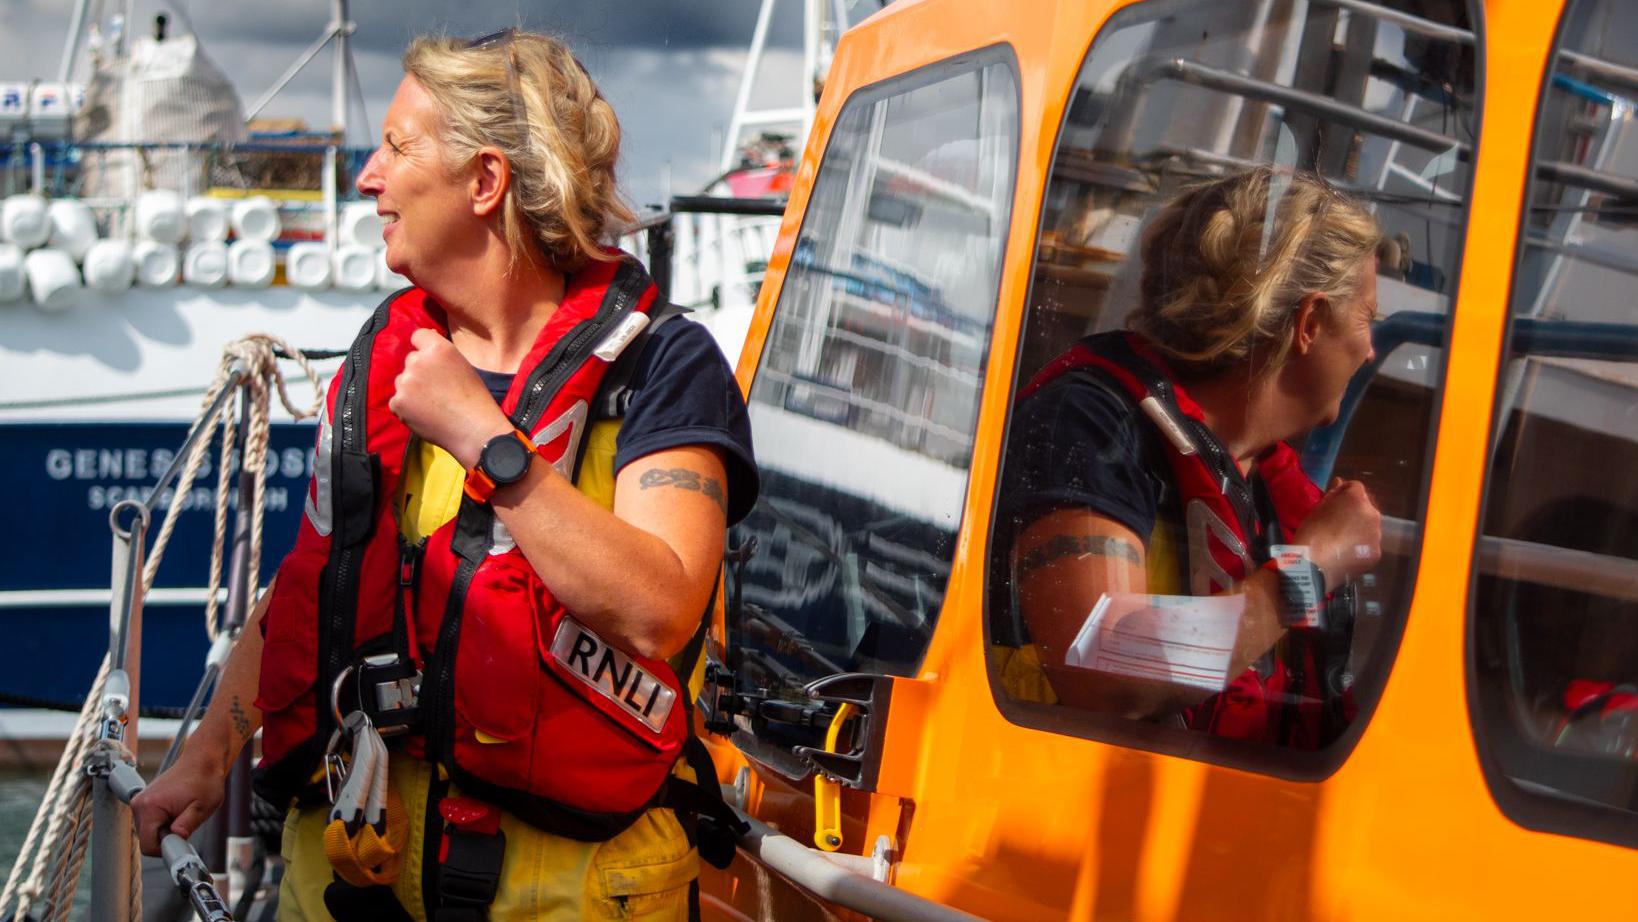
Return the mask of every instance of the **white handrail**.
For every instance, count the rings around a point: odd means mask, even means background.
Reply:
[[[1638,602],[1638,560],[1516,539],[1486,535],[1479,538],[1476,561],[1480,573],[1516,581],[1596,595],[1629,602]],[[1383,516],[1383,550],[1404,554],[1414,551],[1419,523],[1407,519]]]
[[[752,829],[739,839],[739,848],[763,866],[829,903],[863,913],[886,922],[974,922],[981,918],[910,893],[850,870],[832,856],[802,844],[754,818],[740,813]],[[725,786],[725,797],[732,789]]]

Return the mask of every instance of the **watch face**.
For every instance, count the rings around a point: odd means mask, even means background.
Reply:
[[[486,444],[480,456],[480,464],[486,474],[497,484],[507,484],[519,480],[527,471],[532,454],[516,436],[508,434],[494,438]]]

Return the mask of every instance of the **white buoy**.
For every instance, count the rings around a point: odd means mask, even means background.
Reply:
[[[137,284],[146,287],[168,287],[176,283],[180,265],[180,257],[176,246],[151,240],[141,240],[133,247],[133,259]]]
[[[188,200],[185,210],[187,214],[189,239],[196,242],[217,241],[225,240],[228,236],[229,224],[229,211],[228,204],[220,199],[198,196]]]
[[[387,264],[385,248],[376,252],[376,286],[379,291],[395,291],[409,286],[413,284],[408,278],[392,270]]]
[[[276,205],[267,196],[254,196],[234,203],[231,212],[231,224],[234,234],[240,239],[260,240],[271,242],[279,236],[281,224]]]
[[[58,312],[68,309],[75,302],[77,293],[82,287],[80,273],[72,257],[67,251],[54,248],[43,248],[30,251],[24,259],[31,294],[35,303],[44,310]]]
[[[265,241],[253,240],[237,240],[228,247],[228,272],[231,283],[236,287],[255,288],[267,288],[275,278],[276,268],[275,254],[271,244]]]
[[[87,287],[105,293],[119,293],[129,288],[133,283],[135,271],[131,244],[123,240],[105,239],[94,242],[83,258],[83,275]]]
[[[22,297],[25,290],[27,277],[24,262],[23,250],[15,244],[0,242],[0,302],[14,301]]]
[[[321,290],[329,287],[332,273],[332,260],[328,245],[316,242],[300,242],[292,245],[286,255],[286,279],[292,287],[309,290]]]
[[[51,229],[47,246],[67,251],[76,262],[83,262],[87,252],[97,240],[96,220],[88,205],[81,201],[73,199],[57,199],[50,202],[48,212]]]
[[[200,287],[213,288],[225,285],[228,277],[228,245],[221,241],[196,242],[189,246],[183,259],[183,276],[186,283]]]
[[[51,230],[47,203],[43,197],[25,193],[8,196],[0,207],[0,237],[24,250],[28,250],[45,245],[49,238]]]
[[[372,248],[381,248],[384,244],[382,235],[383,223],[376,211],[376,205],[372,202],[356,202],[347,204],[341,212],[339,223],[339,237],[343,244]]]
[[[346,291],[359,292],[373,289],[375,282],[375,252],[373,248],[356,245],[344,245],[337,250],[334,257],[333,280],[335,288]]]
[[[171,190],[149,190],[139,196],[136,205],[136,225],[140,236],[144,239],[172,245],[182,242],[189,228],[181,196]]]

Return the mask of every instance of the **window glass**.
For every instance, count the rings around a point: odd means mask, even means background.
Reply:
[[[992,685],[1004,714],[1027,725],[1307,778],[1338,764],[1380,692],[1410,597],[1445,336],[1465,224],[1477,106],[1474,41],[1465,12],[1435,23],[1428,4],[1182,3],[1153,0],[1117,14],[1093,42],[1068,103],[1046,193],[993,526],[987,620]],[[1346,484],[1318,500],[1335,476]]]
[[[754,540],[754,552],[735,568],[729,616],[729,665],[741,695],[799,703],[794,710],[760,707],[754,729],[760,739],[816,745],[823,737],[801,688],[814,679],[847,672],[911,675],[922,656],[942,604],[963,506],[1014,179],[1018,129],[1016,78],[1001,52],[989,52],[942,64],[858,93],[844,106],[831,134],[748,400],[763,487],[758,504],[732,537],[737,546]]]
[[[1506,355],[1497,391],[1498,413],[1476,567],[1473,625],[1475,716],[1490,781],[1505,806],[1526,822],[1569,832],[1638,841],[1638,532],[1638,320],[1630,293],[1638,277],[1638,133],[1631,118],[1638,87],[1638,25],[1622,3],[1582,0],[1567,6],[1537,125],[1530,202],[1524,217]]]

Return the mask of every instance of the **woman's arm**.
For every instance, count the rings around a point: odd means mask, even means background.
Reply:
[[[551,466],[536,459],[524,479],[496,490],[490,501],[538,575],[567,608],[607,641],[634,654],[663,658],[680,650],[691,636],[714,586],[725,540],[726,480],[722,456],[711,447],[687,446],[653,453],[627,464],[618,474],[613,514],[585,496]],[[449,451],[462,466],[471,470],[488,440],[513,428],[471,366],[450,342],[434,331],[423,329],[412,334],[415,349],[407,358],[389,407],[420,437]]]
[[[132,800],[131,808],[143,854],[158,855],[162,836],[167,830],[186,838],[216,811],[224,796],[225,780],[241,750],[261,725],[262,715],[256,706],[263,639],[261,623],[273,594],[271,583],[256,605],[229,656],[207,710],[189,736],[177,761]]]
[[[1021,612],[1041,653],[1047,674],[1062,701],[1077,706],[1144,717],[1169,707],[1193,705],[1211,694],[1193,687],[1122,677],[1063,665],[1065,653],[1099,599],[1106,592],[1146,593],[1146,551],[1136,535],[1118,522],[1085,509],[1061,509],[1045,515],[1025,529],[1014,546],[1013,577]],[[1360,482],[1338,480],[1312,510],[1293,541],[1306,548],[1334,586],[1370,570],[1380,557],[1380,514]],[[1226,676],[1236,677],[1270,650],[1286,632],[1281,623],[1278,576],[1260,568],[1230,590],[1245,597],[1245,606]]]
[[[1146,554],[1143,544],[1128,527],[1082,507],[1052,511],[1026,528],[1015,544],[1012,566],[1018,605],[1039,650],[1050,682],[1061,701],[1071,706],[1141,717],[1196,703],[1211,694],[1194,687],[1116,675],[1095,670],[1063,666],[1066,652],[1100,598],[1107,593],[1147,593]],[[1246,596],[1246,608],[1226,675],[1237,676],[1277,642],[1283,633],[1275,607],[1278,588],[1273,574],[1259,570],[1233,590]]]
[[[537,459],[523,480],[496,490],[492,502],[497,513],[540,578],[576,618],[615,646],[645,656],[665,659],[683,648],[694,632],[716,581],[725,543],[727,486],[723,459],[715,447],[685,446],[652,453],[629,463],[617,475],[613,514],[580,492],[551,466]]]

